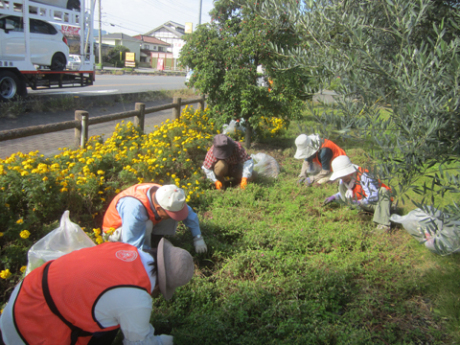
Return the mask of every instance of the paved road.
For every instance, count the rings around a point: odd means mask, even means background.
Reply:
[[[31,95],[67,95],[92,96],[102,94],[111,94],[141,92],[150,91],[173,90],[183,89],[186,88],[184,83],[185,77],[181,76],[171,76],[127,75],[96,75],[96,79],[93,85],[85,87],[72,87],[34,90],[28,89],[28,93]]]

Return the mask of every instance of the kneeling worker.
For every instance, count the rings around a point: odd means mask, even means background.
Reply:
[[[339,199],[339,198],[346,202],[350,202],[357,205],[366,211],[374,211],[373,221],[377,224],[377,230],[384,231],[390,230],[390,219],[391,197],[390,188],[371,176],[367,170],[352,164],[348,156],[340,156],[332,161],[332,165],[333,173],[330,178],[332,181],[340,178],[339,191],[338,193],[329,197],[324,201],[324,205]]]
[[[179,220],[183,222],[191,231],[196,253],[203,253],[207,251],[207,247],[201,234],[198,217],[191,207],[186,204],[184,190],[174,185],[166,185],[162,186],[154,183],[144,183],[135,185],[117,194],[110,204],[103,218],[103,225],[104,237],[109,241],[119,241],[133,245],[140,249],[149,249],[155,246],[163,235],[175,235]]]
[[[213,145],[208,151],[203,164],[202,169],[206,175],[215,185],[217,189],[222,189],[226,177],[231,177],[238,181],[240,180],[240,186],[243,190],[247,185],[248,179],[251,179],[253,172],[254,163],[252,158],[247,154],[241,143],[233,141],[231,138],[223,134],[217,134],[213,140]]]
[[[194,274],[194,264],[190,253],[183,249],[174,246],[163,238],[156,249],[145,252],[131,245],[123,243],[105,243],[93,247],[76,250],[57,259],[46,263],[30,272],[14,289],[0,319],[0,327],[4,344],[9,345],[41,344],[104,345],[112,344],[119,329],[124,333],[123,345],[143,344],[148,345],[173,345],[173,337],[168,335],[154,336],[154,328],[150,323],[152,308],[152,296],[156,298],[160,291],[167,301],[172,297],[175,289],[188,283]]]
[[[333,142],[327,139],[321,139],[318,134],[307,135],[305,134],[301,134],[296,138],[295,142],[297,149],[294,158],[299,159],[304,159],[298,182],[299,183],[305,182],[306,186],[310,186],[314,183],[321,184],[328,182],[333,169],[331,169],[331,162],[337,157],[346,155],[345,151]]]

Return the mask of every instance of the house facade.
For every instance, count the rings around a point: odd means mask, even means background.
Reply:
[[[102,36],[102,44],[114,47],[114,46],[121,45],[127,48],[132,52],[135,53],[135,58],[138,63],[141,55],[140,51],[142,42],[138,39],[123,33],[112,33]]]
[[[185,34],[185,26],[181,24],[172,21],[168,21],[162,25],[144,34],[144,36],[149,36],[154,37],[162,41],[169,43],[170,45],[167,50],[167,64],[172,68],[177,68],[177,60],[179,57],[180,51],[185,44],[185,42],[182,38]]]
[[[151,66],[152,60],[152,55],[156,57],[156,53],[165,53],[170,46],[170,44],[158,39],[154,37],[143,35],[137,35],[133,37],[139,40],[141,45],[140,52],[140,63],[145,63]]]

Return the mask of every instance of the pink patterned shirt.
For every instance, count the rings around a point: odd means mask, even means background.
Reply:
[[[245,150],[242,146],[240,142],[235,142],[237,146],[231,156],[224,160],[226,162],[231,165],[242,164],[246,161],[252,158],[247,154]],[[213,154],[213,145],[208,151],[204,161],[203,166],[207,169],[211,170],[216,162],[219,160]]]

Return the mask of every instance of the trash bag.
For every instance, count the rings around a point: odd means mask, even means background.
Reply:
[[[256,154],[251,154],[251,157],[254,161],[254,171],[263,176],[271,178],[277,178],[280,171],[279,165],[275,159],[269,155],[264,153],[258,153]]]
[[[34,244],[28,251],[28,262],[26,272],[26,276],[34,269],[41,266],[45,262],[56,259],[75,250],[95,246],[95,244],[80,227],[80,226],[70,221],[69,212],[67,209],[62,216],[60,222],[60,226],[49,233]]]
[[[406,231],[422,244],[422,243],[432,252],[442,256],[449,255],[454,253],[460,251],[460,222],[457,217],[454,218],[450,215],[442,212],[432,207],[424,207],[424,209],[418,208],[403,216],[395,214],[391,215],[390,220],[393,222],[402,224]]]
[[[229,124],[224,124],[223,127],[222,133],[226,135],[235,133],[237,131],[245,132],[247,130],[246,129],[243,124],[244,124],[245,119],[241,119],[237,121],[233,120],[231,120]]]

